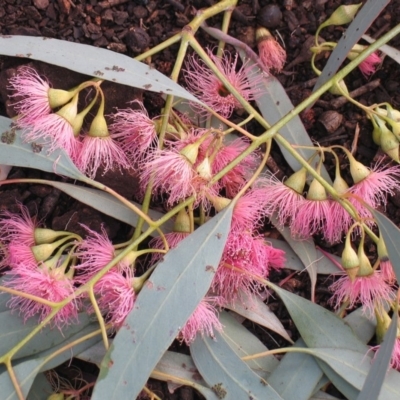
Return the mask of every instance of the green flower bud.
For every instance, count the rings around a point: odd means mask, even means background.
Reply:
[[[88,134],[89,136],[101,138],[109,137],[110,135],[108,129],[107,123],[103,114],[97,114],[93,120],[90,127]]]
[[[319,181],[315,179],[313,179],[310,185],[307,195],[307,199],[317,201],[326,200],[327,198],[326,190],[325,189]]]
[[[56,89],[50,88],[48,91],[48,98],[50,107],[53,109],[57,108],[66,104],[67,103],[76,95],[77,91],[68,91],[60,89]]]
[[[284,183],[286,186],[294,190],[298,193],[301,194],[303,193],[306,181],[307,172],[305,168],[302,168],[296,172],[289,177]]]
[[[191,224],[189,216],[185,210],[186,209],[181,209],[183,210],[180,210],[176,218],[174,223],[173,230],[174,232],[191,233]]]
[[[78,107],[78,98],[79,98],[78,94],[76,94],[69,103],[63,106],[56,114],[68,121],[72,126],[77,115]]]
[[[201,178],[202,178],[208,181],[212,178],[212,173],[210,161],[209,157],[205,157],[203,161],[197,166],[196,170]]]
[[[325,27],[332,25],[342,25],[347,24],[351,22],[355,16],[359,8],[361,7],[362,3],[357,4],[349,5],[342,5],[337,8],[332,14],[321,26]]]
[[[347,153],[348,158],[350,163],[350,172],[353,179],[354,183],[358,183],[369,176],[371,172],[368,168],[361,163],[356,160],[351,154],[352,153]]]
[[[346,271],[350,279],[353,281],[357,275],[360,263],[358,256],[356,252],[351,245],[350,238],[351,234],[350,231],[346,237],[345,245],[344,249],[342,253],[342,262],[341,262],[343,267]]]
[[[34,236],[35,244],[37,245],[42,244],[51,243],[55,240],[61,236],[69,235],[68,234],[68,232],[65,232],[55,231],[51,229],[43,228],[36,228],[34,232]]]

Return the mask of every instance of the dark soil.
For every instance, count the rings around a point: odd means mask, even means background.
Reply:
[[[165,40],[180,30],[195,16],[197,10],[214,4],[214,0],[128,0],[0,0],[0,35],[44,36],[106,48],[133,57]],[[229,33],[255,49],[255,29],[260,23],[283,40],[288,55],[287,66],[278,77],[295,106],[309,96],[316,79],[310,65],[310,54],[303,46],[321,23],[340,5],[355,2],[338,0],[296,1],[242,0],[234,12]],[[27,205],[32,215],[37,213],[52,229],[63,229],[68,225],[68,230],[83,234],[80,222],[97,231],[103,225],[111,239],[124,241],[129,237],[130,227],[70,198],[58,190],[44,185],[17,184],[0,187],[0,210],[18,211],[18,201]],[[360,110],[330,94],[326,94],[315,105],[310,113],[302,117],[312,139],[324,145],[338,144],[351,148],[355,139],[355,132],[359,129],[355,156],[367,166],[383,155],[372,140],[372,125]],[[381,68],[368,80],[358,71],[353,71],[346,82],[350,91],[363,87],[364,91],[357,99],[364,104],[388,102],[395,108],[400,108],[400,69],[397,63],[386,57]],[[79,74],[27,59],[0,57],[0,114],[12,117],[14,113],[8,99],[7,80],[19,65],[31,64],[52,83],[54,87],[68,89],[84,80]],[[106,92],[108,113],[115,107],[126,108],[126,102],[137,98],[142,99],[151,116],[156,115],[164,104],[160,95],[106,82],[102,87]],[[137,176],[110,172],[104,176],[98,174],[97,178],[129,199],[137,197]],[[400,21],[400,0],[392,0],[368,31],[370,36],[379,37]],[[310,298],[310,285],[306,274],[291,276],[292,271],[286,270],[271,277],[276,282],[284,281],[284,288]],[[180,388],[170,395],[166,384],[154,381],[149,386],[163,399],[191,399],[200,397],[189,388]],[[151,58],[152,66],[167,75],[171,72],[178,47],[174,46]],[[64,180],[61,177],[35,170],[13,167],[8,178],[36,178]],[[285,309],[277,299],[270,299],[269,305],[281,320],[292,337],[296,338],[296,330]],[[278,149],[274,147],[272,154],[274,161],[270,165],[279,178],[291,173]],[[400,225],[400,189],[389,201],[385,212],[396,224]],[[276,335],[265,332],[248,324],[268,347],[285,346],[286,342]],[[317,282],[317,303],[325,306],[329,297],[327,289],[329,283],[324,276]],[[322,31],[322,36],[328,41],[339,41],[344,27],[330,27]],[[87,381],[94,381],[96,372],[93,368],[79,363]],[[218,42],[199,30],[200,43],[213,47]],[[222,17],[218,16],[207,22],[211,26],[219,27]],[[400,49],[400,37],[389,44]],[[318,61],[318,67],[322,70],[325,62],[324,57]],[[61,368],[59,372],[68,376],[68,368]],[[330,250],[340,253],[340,245]],[[341,118],[341,123],[335,125],[335,118]],[[317,243],[322,246],[327,245],[316,238]],[[266,235],[278,236],[273,230]]]

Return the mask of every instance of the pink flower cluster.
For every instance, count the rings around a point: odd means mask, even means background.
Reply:
[[[52,152],[58,149],[64,150],[81,171],[93,178],[101,165],[105,174],[110,169],[118,168],[127,169],[132,168],[135,164],[148,150],[157,144],[157,134],[155,122],[149,118],[141,102],[135,101],[136,108],[121,110],[110,116],[111,122],[109,126],[102,115],[97,115],[92,121],[89,130],[85,127],[84,120],[92,105],[78,113],[78,99],[79,91],[65,91],[51,88],[48,82],[41,78],[34,69],[27,67],[20,67],[17,75],[10,79],[9,88],[12,92],[12,97],[19,99],[13,104],[18,114],[17,124],[22,130],[23,139],[28,142],[34,142],[38,141],[48,146],[48,151]],[[98,86],[96,90],[101,90]]]
[[[341,240],[343,234],[347,232],[353,221],[348,213],[339,202],[331,198],[325,193],[321,199],[310,199],[277,179],[273,176],[262,182],[267,200],[266,215],[270,217],[276,216],[281,225],[288,224],[294,237],[305,240],[315,234],[320,234],[330,243],[335,243]],[[378,164],[370,172],[367,177],[351,186],[343,195],[351,202],[360,217],[366,220],[367,224],[371,223],[372,216],[368,209],[364,206],[363,202],[375,209],[379,206],[386,204],[386,196],[393,193],[399,182],[400,176],[400,165],[385,168]]]

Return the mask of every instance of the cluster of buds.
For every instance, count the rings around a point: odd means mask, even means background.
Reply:
[[[330,302],[338,309],[346,301],[349,307],[354,307],[355,304],[361,303],[366,313],[369,317],[373,317],[375,309],[382,310],[392,302],[395,296],[392,286],[394,282],[394,273],[393,268],[387,256],[387,251],[381,238],[378,247],[378,259],[373,267],[364,251],[364,240],[365,236],[363,231],[357,251],[354,250],[351,244],[351,231],[359,224],[355,224],[350,228],[346,237],[345,246],[342,255],[341,269],[346,273],[330,287],[334,294]]]
[[[383,105],[387,108],[377,107],[374,109],[375,113],[370,113],[370,118],[373,125],[373,139],[376,144],[380,146],[383,151],[396,162],[400,163],[399,153],[400,133],[400,112],[387,103]]]

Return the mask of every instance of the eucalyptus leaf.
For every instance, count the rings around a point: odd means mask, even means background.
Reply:
[[[261,299],[260,297],[256,296],[251,297],[242,292],[238,296],[234,301],[224,306],[225,307],[252,321],[277,333],[291,343],[293,342],[284,328],[281,322],[277,317]]]
[[[303,339],[307,346],[311,348],[328,347],[342,349],[347,349],[366,354],[369,348],[358,339],[348,324],[330,311],[301,297],[287,291],[271,283],[270,287],[276,292],[284,303]]]
[[[46,377],[44,373],[39,373],[36,377],[32,385],[28,395],[27,400],[42,400],[48,398],[48,397],[53,391],[52,387],[49,381]]]
[[[398,282],[400,282],[400,250],[399,246],[400,240],[400,231],[398,227],[384,215],[378,211],[371,208],[368,208],[373,215],[378,225],[380,233],[384,240],[389,256],[392,265]]]
[[[0,130],[1,134],[0,147],[0,164],[39,169],[43,171],[50,172],[76,179],[86,182],[90,181],[86,176],[81,173],[73,163],[64,150],[56,150],[49,154],[45,146],[37,144],[23,142],[17,130],[12,125],[12,120],[6,117],[0,116]],[[0,40],[3,38],[0,35]]]
[[[109,193],[101,191],[97,189],[89,188],[72,184],[56,181],[41,180],[41,183],[52,186],[60,190],[79,201],[90,206],[103,213],[128,224],[132,226],[136,226],[138,219],[138,215],[132,210]],[[165,233],[173,231],[173,221],[169,220],[160,227]],[[147,215],[154,220],[161,218],[165,214],[149,209]],[[141,210],[141,205],[137,203],[133,202],[132,203]],[[143,230],[147,229],[148,225],[145,222]],[[150,235],[154,236],[158,234],[157,230]]]
[[[55,346],[60,343],[64,342],[69,337],[74,335],[90,323],[89,316],[85,313],[79,314],[79,324],[68,325],[62,332],[58,329],[52,328],[48,324],[38,333],[24,346],[14,355],[14,360],[20,358],[35,354]],[[22,316],[8,310],[0,313],[0,355],[6,354],[9,351],[28,335],[38,324],[38,319],[33,317],[24,322]]]
[[[290,228],[286,226],[281,226],[276,215],[271,216],[271,221],[279,231],[293,250],[298,256],[304,265],[307,272],[310,278],[311,284],[311,299],[314,303],[315,297],[315,290],[317,278],[318,260],[316,250],[314,242],[312,238],[305,240],[296,240],[292,238]]]
[[[219,316],[220,321],[224,328],[222,334],[223,338],[239,357],[243,357],[268,351],[268,348],[254,335],[235,319],[230,312],[222,311]],[[257,374],[266,380],[270,374],[279,364],[278,359],[273,355],[267,355],[269,356],[246,360],[246,364]]]
[[[313,357],[309,355],[300,353],[286,353],[277,367],[272,373],[268,379],[268,383],[274,388],[283,399],[288,400],[308,400],[313,393],[315,387],[323,376],[323,373]],[[295,343],[294,347],[305,347],[304,342],[300,339]]]
[[[133,308],[122,327],[118,332],[102,363],[99,378],[95,386],[92,399],[110,399],[135,398],[139,394],[156,365],[195,309],[207,292],[219,263],[229,231],[232,212],[232,206],[228,206],[220,213],[203,225],[182,241],[173,249],[166,254],[140,292]]]
[[[83,44],[44,37],[2,35],[0,39],[0,54],[9,56],[22,57],[38,60],[70,69],[77,72],[102,79],[146,90],[178,96],[191,101],[199,102],[195,97],[179,85],[150,66],[126,56],[109,50]]]
[[[382,344],[381,344],[376,356],[374,358],[373,362],[362,389],[357,399],[358,400],[370,400],[378,398],[385,380],[386,374],[389,367],[395,342],[396,341],[398,322],[398,312],[394,312],[390,326],[386,333]]]
[[[322,391],[318,391],[317,393],[310,398],[310,400],[340,400],[340,399],[327,393]]]
[[[307,349],[308,353],[313,355],[324,361],[326,363],[338,374],[357,389],[361,390],[371,368],[372,359],[367,354],[363,352],[362,353],[352,350],[340,348],[316,348],[312,349]],[[379,397],[376,399],[385,400],[396,400],[400,398],[400,373],[392,369],[388,371],[385,369],[385,379],[381,389]]]
[[[355,18],[342,36],[337,45],[331,54],[321,74],[318,78],[313,90],[314,92],[331,78],[333,77],[352,48],[356,44],[372,23],[386,6],[389,4],[390,0],[368,0],[357,14]]]
[[[91,333],[98,330],[98,324],[90,324],[84,328],[79,332],[56,346],[33,356],[27,357],[16,361],[15,365],[12,366],[19,385],[25,398],[27,396],[34,381],[39,373],[55,367],[70,359],[73,355],[73,351],[80,352],[86,348],[92,346],[101,339],[99,334],[74,346],[72,351],[67,345],[74,342],[87,334]],[[7,371],[5,371],[0,374],[1,400],[17,400],[18,398]],[[55,352],[64,347],[66,347],[64,351],[54,356]]]
[[[11,299],[11,295],[8,293],[4,292],[0,292],[0,313],[1,313],[10,309],[9,308],[7,305],[7,302]],[[4,284],[4,277],[0,278],[0,286],[3,286]],[[1,331],[1,327],[0,329]]]
[[[190,348],[193,359],[201,375],[218,397],[227,400],[248,400],[249,398],[261,400],[265,399],[272,400],[282,399],[269,384],[251,370],[239,357],[226,342],[221,334],[216,333],[215,338],[205,337],[198,335],[196,339],[192,344]]]
[[[190,356],[173,352],[167,351],[160,360],[151,374],[152,378],[164,381],[168,383],[170,389],[173,388],[184,385],[190,386],[198,391],[208,400],[218,400],[217,395],[208,387],[206,383],[201,377],[191,357]]]
[[[286,260],[285,267],[292,270],[303,271],[307,265],[304,265],[299,257],[293,250],[289,244],[285,241],[278,239],[268,238],[268,240],[274,247],[285,251],[285,256]],[[327,257],[317,248],[316,249],[317,274],[329,275],[333,274],[337,274],[341,270]],[[341,258],[333,254],[330,256],[339,263],[340,263]]]

